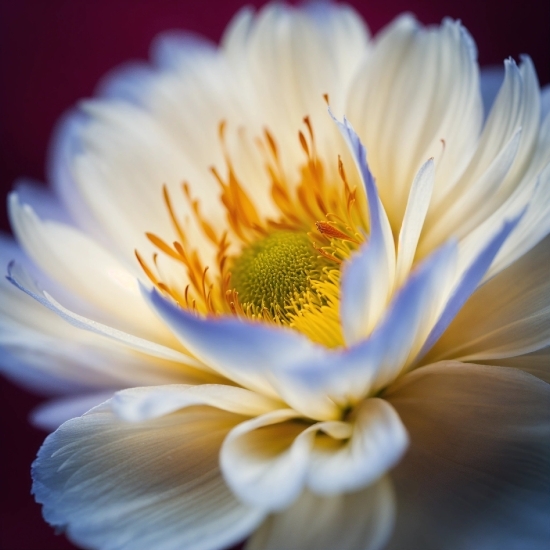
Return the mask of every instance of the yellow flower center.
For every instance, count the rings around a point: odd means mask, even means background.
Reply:
[[[298,132],[299,143],[305,155],[304,163],[298,166],[298,179],[290,181],[282,167],[277,143],[268,130],[258,141],[272,185],[266,191],[279,212],[274,218],[263,218],[238,178],[225,145],[225,123],[219,124],[220,140],[226,163],[226,175],[212,167],[212,173],[220,185],[220,200],[226,212],[225,229],[220,230],[202,215],[199,202],[192,197],[190,185],[183,183],[182,190],[196,223],[215,251],[215,262],[209,265],[203,264],[202,254],[188,237],[187,221],[178,219],[166,186],[163,191],[165,205],[177,237],[172,244],[151,233],[146,235],[159,251],[181,265],[183,269],[181,284],[172,278],[168,283],[157,263],[157,254],[153,254],[152,265],[136,251],[137,259],[153,284],[182,307],[201,315],[235,315],[253,320],[287,326],[303,333],[311,339],[328,347],[343,346],[339,309],[340,266],[361,243],[367,231],[365,198],[356,194],[356,186],[348,183],[343,164],[336,153],[337,164],[327,164],[318,157],[311,122],[305,117],[306,134]]]
[[[305,233],[288,231],[277,231],[245,247],[241,254],[233,260],[231,266],[231,284],[238,293],[240,302],[243,306],[250,304],[259,310],[266,308],[273,317],[279,316],[286,318],[286,309],[294,303],[300,304],[300,299],[304,299],[309,291],[315,292],[311,282],[323,279],[323,268],[329,267],[329,260],[316,252],[309,237]]]

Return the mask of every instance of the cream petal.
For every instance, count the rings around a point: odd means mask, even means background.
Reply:
[[[367,196],[369,212],[370,233],[368,242],[344,264],[342,272],[342,288],[340,302],[340,311],[342,326],[347,344],[351,345],[364,338],[373,330],[385,309],[393,286],[395,274],[395,249],[390,225],[383,205],[380,200],[374,179],[367,163],[367,154],[365,148],[349,122],[345,119],[341,122],[334,118],[336,123],[350,150]]]
[[[424,163],[416,175],[411,186],[405,212],[398,239],[395,284],[396,288],[399,288],[406,278],[414,261],[418,242],[429,206],[432,194],[434,182],[434,161],[431,159]]]
[[[70,539],[81,546],[109,550],[154,548],[160,550],[215,550],[235,544],[247,536],[263,520],[264,510],[244,506],[235,499],[220,475],[218,464],[218,452],[222,441],[228,431],[242,420],[242,416],[206,407],[193,407],[176,413],[141,423],[128,423],[120,420],[103,407],[79,418],[68,421],[46,439],[33,466],[33,491],[38,502],[42,504],[45,519],[59,529],[65,530]]]
[[[400,17],[377,37],[372,51],[353,84],[346,112],[369,151],[372,170],[376,177],[381,197],[395,232],[399,229],[405,209],[409,188],[419,168],[431,157],[435,157],[436,171],[434,194],[442,194],[447,186],[456,180],[473,154],[482,121],[482,111],[475,46],[467,31],[457,22],[445,20],[442,26],[422,29],[410,15]]]
[[[319,550],[381,550],[389,538],[394,522],[395,507],[392,486],[387,477],[361,491],[329,497],[321,497],[306,491],[293,505],[283,512],[269,516],[246,545],[246,550],[279,550],[284,549]]]
[[[519,369],[529,373],[543,380],[548,383],[550,383],[550,347],[546,347],[527,354],[511,357],[484,361],[485,364],[493,364],[497,366],[505,366]]]
[[[474,292],[483,279],[503,244],[519,223],[524,213],[522,213],[514,219],[506,221],[500,229],[474,257],[462,252],[462,258],[459,257],[459,264],[462,259],[462,266],[459,265],[457,280],[439,317],[424,342],[422,347],[414,361],[418,362],[433,346],[439,339],[452,321],[461,310],[468,299]]]
[[[121,328],[142,336],[165,342],[170,340],[169,333],[147,306],[141,295],[136,272],[131,270],[114,256],[83,233],[70,226],[50,220],[46,221],[40,220],[30,206],[21,202],[20,197],[15,193],[11,193],[9,201],[11,223],[18,240],[28,255],[43,271],[60,284],[105,313],[102,320],[108,319]]]
[[[411,449],[392,474],[396,487],[398,515],[394,539],[388,549],[435,550],[461,550],[465,548],[510,550],[520,548],[542,550],[547,547],[550,534],[548,518],[550,511],[550,385],[526,373],[510,368],[444,362],[418,369],[404,377],[383,395],[396,409],[410,434]]]
[[[261,113],[262,121],[272,132],[281,146],[283,163],[295,170],[296,162],[296,132],[301,127],[303,116],[310,116],[315,131],[324,137],[317,144],[321,153],[333,154],[333,139],[325,140],[332,132],[322,94],[328,94],[332,105],[339,114],[342,110],[349,84],[367,50],[368,44],[368,32],[361,19],[350,6],[319,3],[298,8],[277,4],[268,5],[259,11],[255,18],[249,10],[243,10],[236,17],[223,38],[223,49],[233,72],[237,74],[242,87],[246,102],[255,113]]]
[[[165,299],[155,290],[147,295],[151,305],[172,329],[184,345],[188,349],[198,358],[221,374],[243,386],[273,398],[281,397],[293,407],[307,416],[320,419],[333,419],[340,414],[338,407],[322,393],[302,392],[291,379],[285,376],[284,368],[304,361],[319,362],[329,353],[325,348],[313,343],[303,335],[289,329],[246,321],[234,317],[202,318],[184,310]]]
[[[304,488],[311,449],[315,438],[315,432],[307,427],[307,423],[291,421],[300,418],[300,414],[290,409],[281,409],[247,421],[238,425],[229,433],[223,444],[220,455],[220,466],[225,480],[240,500],[250,506],[273,510],[281,510],[290,505],[300,494]]]
[[[40,428],[51,432],[55,430],[63,423],[73,418],[78,417],[111,398],[114,392],[109,392],[95,393],[61,398],[48,401],[32,411],[30,418],[31,423]]]
[[[503,221],[520,211],[528,203],[535,180],[529,173],[536,149],[540,126],[540,93],[534,68],[529,58],[524,58],[520,68],[510,59],[505,62],[506,74],[503,84],[478,142],[476,151],[467,168],[443,200],[433,205],[426,222],[426,231],[420,243],[420,255],[425,254],[440,242],[444,241],[459,225],[455,220],[460,218],[460,211],[470,233],[467,238],[469,242],[480,246]],[[521,127],[521,137],[514,161],[504,177],[498,176],[493,184],[492,167],[498,168],[500,157],[506,157],[503,151],[513,143],[513,137]],[[470,222],[472,205],[481,199],[475,197],[487,186],[481,209],[478,203],[475,210],[480,212]],[[451,212],[451,224],[445,224],[447,210]],[[495,186],[494,193],[489,191]],[[497,170],[496,175],[503,170]],[[483,184],[479,187],[480,179]],[[519,195],[519,191],[526,192]]]
[[[307,478],[307,488],[316,495],[336,495],[358,490],[373,483],[397,464],[402,457],[408,445],[408,435],[397,413],[386,401],[378,398],[369,398],[356,407],[352,433],[346,441],[336,441],[328,435],[323,436],[320,442],[318,437],[314,448],[313,446]]]
[[[248,416],[254,416],[264,414],[283,407],[283,403],[275,401],[259,394],[242,388],[225,385],[206,384],[196,385],[173,385],[150,388],[135,388],[117,392],[110,405],[117,415],[128,421],[142,421],[171,413],[181,409],[197,405],[206,405],[230,412]]]
[[[548,277],[548,265],[550,265],[550,242],[547,238],[509,267],[488,281],[475,292],[462,308],[426,358],[425,363],[443,359],[456,359],[472,361],[498,359],[528,353],[548,345],[550,341],[550,283]]]
[[[53,312],[74,327],[106,337],[122,344],[129,349],[154,357],[176,363],[180,363],[183,370],[187,366],[196,369],[210,371],[205,365],[185,353],[133,335],[95,321],[78,314],[64,307],[47,292],[40,289],[24,269],[17,264],[11,264],[8,271],[8,280],[19,289]]]

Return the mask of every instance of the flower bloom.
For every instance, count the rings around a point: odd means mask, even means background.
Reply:
[[[104,81],[98,98],[82,103],[61,125],[54,148],[51,192],[23,184],[9,197],[10,218],[19,246],[3,237],[1,252],[9,266],[2,292],[1,328],[7,374],[37,388],[67,395],[41,408],[35,419],[50,426],[72,417],[47,438],[33,467],[34,491],[47,521],[84,547],[103,549],[217,550],[249,538],[249,550],[314,550],[546,548],[550,537],[550,241],[550,103],[548,90],[541,92],[530,58],[507,62],[497,97],[483,97],[474,43],[461,24],[446,19],[440,27],[423,28],[410,16],[400,17],[372,41],[362,21],[346,6],[314,4],[298,8],[270,5],[256,14],[246,9],[236,16],[218,47],[184,34],[164,36],[154,44],[152,66],[126,66]]]

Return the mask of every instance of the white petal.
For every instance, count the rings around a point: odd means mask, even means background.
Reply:
[[[342,326],[347,344],[351,345],[366,337],[376,325],[386,306],[393,286],[395,273],[395,251],[392,233],[384,208],[379,198],[377,188],[367,163],[366,150],[348,121],[344,118],[343,122],[334,119],[352,154],[368,200],[370,230],[368,242],[344,264],[342,274],[342,286],[340,304]]]
[[[434,181],[434,163],[432,158],[423,164],[415,177],[410,190],[407,205],[399,235],[397,251],[397,258],[395,284],[397,288],[403,283],[410,270],[414,259],[419,238],[430,203]]]
[[[506,239],[519,223],[523,214],[522,213],[514,219],[506,221],[500,230],[477,255],[469,259],[465,269],[459,269],[460,278],[453,290],[440,316],[427,337],[415,361],[418,361],[432,348],[472,294],[481,282]]]
[[[142,336],[167,341],[168,335],[166,330],[146,305],[140,293],[136,272],[132,272],[114,256],[83,233],[69,226],[53,221],[43,221],[39,219],[29,205],[22,204],[17,194],[12,192],[9,202],[11,223],[18,240],[27,253],[38,266],[53,279],[79,296],[108,314],[114,323],[119,322],[124,328]]]
[[[456,359],[472,361],[496,359],[528,353],[550,344],[550,281],[548,277],[548,267],[550,263],[550,241],[546,239],[519,260],[487,282],[475,292],[461,310],[425,360],[431,362],[442,359]]]
[[[248,535],[264,517],[264,511],[239,504],[225,484],[218,469],[218,451],[225,434],[244,417],[206,407],[194,407],[142,423],[127,423],[117,419],[111,412],[103,409],[69,421],[47,438],[33,466],[33,491],[38,502],[42,504],[45,519],[57,528],[65,530],[71,540],[84,547],[112,550],[128,550],[138,548],[153,548],[160,550],[215,550],[235,544]]]
[[[49,401],[39,406],[31,412],[30,420],[35,426],[51,432],[55,430],[63,423],[71,419],[82,415],[91,409],[110,399],[113,395],[113,391],[109,392],[97,393],[62,398]]]
[[[225,480],[240,500],[250,506],[273,510],[280,510],[285,508],[297,498],[304,488],[311,449],[316,433],[308,428],[306,423],[289,421],[300,417],[299,413],[289,409],[275,411],[242,423],[232,430],[224,441],[220,455],[220,464]]]
[[[201,369],[208,369],[201,363],[190,356],[176,350],[116,329],[72,312],[60,304],[48,292],[41,290],[22,267],[17,264],[11,264],[8,271],[8,280],[21,290],[36,300],[45,307],[61,316],[67,322],[75,327],[102,335],[124,344],[130,348],[151,356],[181,363]]]
[[[418,369],[404,377],[384,395],[396,409],[410,434],[411,449],[392,474],[396,487],[398,515],[393,543],[389,545],[389,550],[430,550],[497,549],[509,550],[523,548],[542,550],[547,548],[550,535],[550,385],[526,373],[510,368],[444,362]]]
[[[290,508],[278,514],[271,515],[251,538],[245,550],[277,550],[288,549],[311,550],[381,550],[390,536],[394,521],[394,498],[391,483],[386,477],[375,484],[359,492],[321,498],[306,491]]]
[[[304,336],[293,330],[242,320],[234,317],[208,318],[201,318],[174,305],[154,291],[148,295],[151,305],[172,329],[187,349],[222,375],[248,388],[274,398],[281,397],[297,410],[312,418],[331,419],[339,415],[339,409],[322,394],[303,394],[298,388],[292,387],[292,380],[280,380],[279,373],[285,366],[293,365],[306,360],[315,361],[320,360],[329,352],[324,348],[313,343]]]
[[[181,385],[166,385],[153,388],[135,388],[118,392],[114,397],[111,403],[111,407],[117,415],[128,421],[142,421],[162,416],[193,405],[206,405],[227,411],[249,416],[260,415],[281,408],[283,404],[248,390],[241,388],[224,385],[202,384],[197,386]]]
[[[358,406],[351,436],[337,446],[327,445],[328,435],[322,436],[325,441],[317,441],[312,453],[307,479],[307,486],[314,493],[320,495],[335,495],[345,492],[356,491],[371,484],[395,466],[402,457],[408,445],[408,436],[399,417],[393,408],[385,400],[370,397]]]
[[[441,27],[422,28],[409,14],[400,17],[377,37],[373,51],[360,71],[353,85],[346,112],[369,151],[371,168],[376,177],[381,197],[395,232],[399,229],[406,206],[409,188],[419,168],[431,157],[435,157],[436,175],[434,195],[441,194],[460,174],[473,153],[482,121],[482,111],[475,46],[467,31],[457,22],[445,20]]]

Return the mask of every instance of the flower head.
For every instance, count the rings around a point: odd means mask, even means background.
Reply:
[[[10,262],[2,294],[11,306],[2,311],[3,343],[12,353],[11,374],[47,382],[53,390],[87,392],[87,396],[49,405],[37,415],[42,422],[74,416],[47,438],[33,467],[34,491],[48,521],[85,547],[107,549],[140,548],[215,550],[249,537],[249,549],[543,548],[548,540],[550,437],[548,238],[550,231],[550,117],[529,58],[506,62],[502,86],[488,113],[484,112],[474,43],[461,24],[446,19],[441,27],[423,28],[410,16],[402,16],[373,40],[357,15],[345,5],[313,4],[297,8],[271,4],[256,14],[246,9],[236,16],[219,48],[185,35],[165,36],[153,48],[153,64],[122,70],[104,84],[102,94],[67,116],[58,134],[52,195],[45,201],[35,188],[21,187],[10,196],[11,225],[26,256],[7,238],[1,250]],[[25,370],[13,368],[24,358]]]

